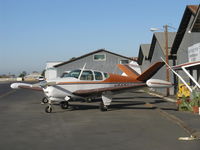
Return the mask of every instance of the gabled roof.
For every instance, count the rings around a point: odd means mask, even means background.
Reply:
[[[197,10],[196,13],[195,17],[191,26],[191,27],[190,31],[193,32],[200,32],[200,5],[199,5]]]
[[[175,38],[173,45],[172,44],[171,54],[176,54],[180,45],[181,42],[186,31],[188,27],[189,21],[190,23],[191,16],[195,16],[198,8],[198,5],[189,5],[187,6],[186,7],[186,8],[180,24]]]
[[[137,61],[139,65],[141,65],[143,60],[143,57],[147,58],[149,53],[150,48],[150,44],[141,44],[139,50],[138,56],[138,60]]]
[[[101,52],[103,52],[110,53],[110,54],[125,58],[126,59],[133,60],[131,58],[121,55],[108,51],[104,49],[100,49],[95,51],[94,51],[81,56],[75,58],[68,61],[66,61],[64,62],[54,66],[54,67],[58,67],[72,62],[83,58],[88,56],[91,55]]]
[[[164,54],[165,55],[166,55],[165,44],[165,33],[163,32],[155,32],[153,36],[151,44],[149,53],[148,58],[149,59],[151,60],[152,57],[154,52],[156,42],[157,40]],[[170,52],[171,47],[175,37],[176,33],[177,32],[168,32],[168,51]],[[171,54],[169,53],[168,53],[169,55]]]

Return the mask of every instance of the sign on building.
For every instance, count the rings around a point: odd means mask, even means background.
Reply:
[[[189,47],[188,48],[188,58],[189,62],[200,61],[200,43],[198,43],[193,45]]]

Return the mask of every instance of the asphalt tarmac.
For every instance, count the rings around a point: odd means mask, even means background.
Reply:
[[[56,150],[54,149],[63,150],[134,150],[132,149],[139,150],[175,150],[179,149],[184,150],[199,150],[200,146],[200,142],[198,140],[194,141],[178,141],[179,137],[189,136],[186,131],[175,123],[163,116],[156,108],[156,103],[165,103],[160,99],[140,92],[136,92],[128,94],[119,94],[114,100],[108,111],[102,112],[98,110],[99,102],[90,103],[76,102],[71,102],[71,108],[67,110],[63,110],[58,106],[54,106],[51,115],[44,112],[45,105],[41,105],[41,100],[43,97],[43,93],[41,92],[26,90],[12,90],[9,88],[9,84],[5,83],[0,85],[0,150],[8,150],[12,149],[17,150],[47,150]],[[151,104],[144,104],[147,102]]]

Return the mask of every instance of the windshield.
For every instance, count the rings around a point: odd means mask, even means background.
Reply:
[[[63,75],[63,77],[71,77],[78,78],[80,74],[81,70],[74,70],[70,72]]]
[[[66,73],[66,72],[62,74],[61,77],[62,78],[68,77],[66,76],[70,73]]]

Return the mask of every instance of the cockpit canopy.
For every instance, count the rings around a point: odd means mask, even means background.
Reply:
[[[76,78],[82,80],[96,80],[100,81],[98,80],[103,80],[109,77],[109,74],[108,73],[104,73],[99,71],[87,70],[83,70],[83,71],[79,69],[75,70],[73,70],[68,73],[63,73],[62,78],[71,77]]]

